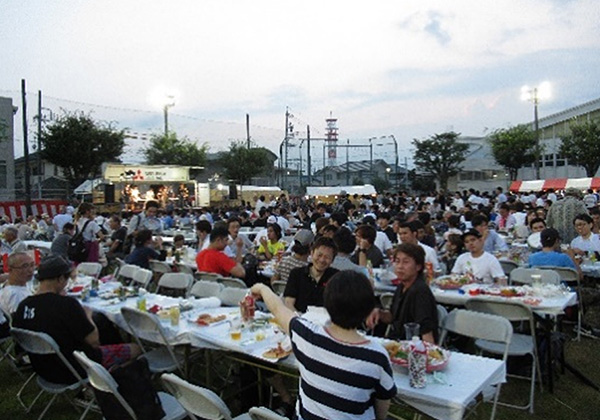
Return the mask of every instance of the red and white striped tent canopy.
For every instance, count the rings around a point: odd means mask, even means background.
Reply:
[[[568,188],[576,188],[582,190],[586,190],[590,188],[597,190],[600,189],[600,178],[595,177],[593,178],[558,178],[542,180],[518,181],[513,181],[509,189],[513,192],[545,191],[551,188],[555,190],[562,190]]]

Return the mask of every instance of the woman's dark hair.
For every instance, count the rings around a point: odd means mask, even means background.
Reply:
[[[82,216],[87,212],[90,210],[94,209],[94,205],[92,203],[84,202],[79,205],[77,209],[77,215],[81,217]]]
[[[362,238],[367,240],[370,244],[374,243],[376,238],[377,232],[373,226],[365,224],[363,224],[358,227],[355,232],[356,235],[360,235]]]
[[[273,224],[268,224],[267,228],[268,227],[271,227],[276,235],[278,241],[279,240],[280,240],[282,236],[282,231],[281,226],[277,223],[271,223]]]
[[[184,235],[180,234],[178,234],[173,237],[173,242],[184,241],[185,239]]]
[[[147,229],[142,229],[137,232],[135,239],[135,243],[136,247],[142,247],[148,240],[152,239],[152,231],[151,231]]]
[[[337,273],[328,281],[324,291],[324,306],[328,312],[333,323],[345,329],[352,329],[359,328],[372,311],[375,306],[375,298],[371,284],[365,275],[351,270],[345,270]]]
[[[457,255],[463,254],[462,253],[464,249],[464,243],[460,234],[451,234],[449,236],[448,234],[447,242],[452,244],[457,247],[456,248],[455,253]]]
[[[393,255],[394,259],[400,252],[408,256],[414,260],[416,264],[421,266],[421,269],[418,274],[422,274],[425,266],[425,252],[421,246],[419,245],[407,243],[402,243],[395,248]]]
[[[580,220],[584,221],[589,224],[593,224],[593,220],[588,214],[582,213],[578,215],[573,219],[573,223],[575,223],[576,220]]]

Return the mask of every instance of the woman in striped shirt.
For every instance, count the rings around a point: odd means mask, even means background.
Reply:
[[[375,300],[370,282],[363,274],[351,271],[340,271],[329,280],[324,293],[324,304],[331,318],[331,322],[321,326],[299,317],[293,312],[264,284],[253,285],[252,292],[262,298],[281,326],[291,337],[293,351],[298,361],[301,379],[298,400],[295,411],[297,419],[312,420],[334,419],[338,420],[349,419],[382,420],[386,418],[391,398],[396,395],[397,391],[388,354],[383,347],[358,333],[357,329],[374,308]]]

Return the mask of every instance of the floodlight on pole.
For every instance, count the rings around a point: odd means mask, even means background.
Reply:
[[[168,109],[176,105],[176,99],[179,99],[179,94],[172,90],[166,89],[162,87],[157,88],[151,93],[150,100],[155,106],[162,108],[163,112],[164,122],[164,135],[167,136],[169,131],[168,114]]]
[[[536,178],[540,180],[540,135],[539,130],[538,107],[539,101],[550,98],[551,94],[551,86],[549,82],[545,81],[534,87],[523,86],[521,90],[521,100],[532,102],[534,106],[534,124],[536,140],[535,161]]]

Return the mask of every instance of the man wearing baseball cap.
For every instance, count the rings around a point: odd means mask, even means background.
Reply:
[[[468,274],[472,275],[477,281],[490,284],[495,282],[501,284],[506,284],[506,276],[497,258],[493,255],[484,251],[484,240],[480,232],[475,229],[470,229],[463,234],[462,237],[465,247],[469,252],[463,254],[458,257],[451,273],[461,275]]]
[[[85,377],[85,374],[73,357],[73,351],[82,350],[92,359],[108,367],[134,359],[142,353],[136,344],[122,344],[101,346],[97,327],[92,319],[92,310],[83,306],[74,298],[63,295],[73,269],[71,265],[60,256],[50,255],[41,262],[38,268],[39,289],[36,294],[25,299],[19,304],[13,320],[13,326],[50,335],[57,343],[66,359]],[[67,384],[75,382],[74,376],[59,360],[55,355],[31,355],[30,359],[36,373],[48,381]]]

